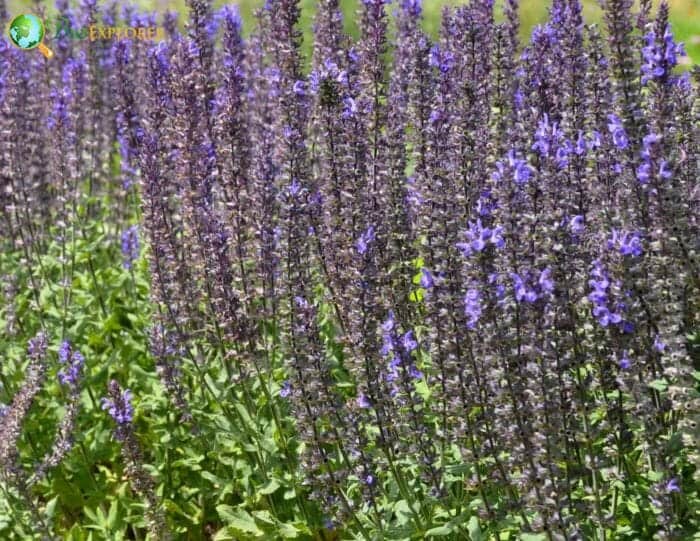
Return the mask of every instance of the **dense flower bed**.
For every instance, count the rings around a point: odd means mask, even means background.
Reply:
[[[0,272],[6,300],[0,308],[0,536],[4,539],[434,539],[692,539],[700,527],[700,318],[700,70],[674,70],[684,51],[671,34],[665,2],[653,13],[647,0],[634,12],[631,0],[604,1],[605,31],[584,24],[577,0],[554,0],[548,21],[521,47],[516,0],[505,1],[503,22],[495,22],[493,0],[444,10],[438,38],[423,33],[420,0],[363,0],[358,13],[361,35],[355,42],[344,33],[337,0],[318,1],[311,59],[303,58],[296,1],[268,0],[246,38],[234,6],[214,11],[206,0],[188,0],[189,16],[181,32],[174,12],[160,19],[132,8],[86,0],[77,9],[60,0],[56,7],[75,28],[93,25],[165,28],[166,40],[80,40],[68,35],[51,42],[53,59],[0,42],[0,165],[2,220]]]

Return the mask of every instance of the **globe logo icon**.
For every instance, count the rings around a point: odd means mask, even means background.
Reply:
[[[43,44],[43,39],[45,34],[45,30],[43,22],[40,18],[32,14],[22,14],[14,18],[9,25],[9,35],[13,44],[19,48],[25,50],[36,48],[47,58],[53,57],[53,52]]]

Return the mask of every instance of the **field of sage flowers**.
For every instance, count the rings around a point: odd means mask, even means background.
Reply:
[[[678,70],[685,49],[674,39],[665,2],[605,0],[603,25],[586,25],[579,0],[553,0],[549,19],[520,44],[518,1],[508,0],[497,23],[492,0],[444,9],[437,38],[423,33],[421,0],[363,0],[357,13],[358,39],[345,34],[338,0],[317,1],[312,44],[303,45],[297,0],[268,0],[245,33],[236,7],[213,8],[209,0],[189,0],[186,15],[147,13],[127,4],[58,0],[54,8],[76,29],[98,26],[162,27],[166,39],[80,39],[69,33],[47,41],[54,58],[0,41],[0,246],[0,533],[1,540],[317,540],[611,541],[700,539],[700,68]],[[0,0],[0,19],[5,25],[13,15]]]

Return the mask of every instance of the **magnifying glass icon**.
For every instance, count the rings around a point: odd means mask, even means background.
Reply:
[[[35,15],[31,14],[23,14],[15,17],[10,23],[8,31],[12,43],[19,48],[25,50],[36,48],[49,60],[53,55],[53,51],[43,44],[43,40],[45,33],[45,29],[43,21]]]

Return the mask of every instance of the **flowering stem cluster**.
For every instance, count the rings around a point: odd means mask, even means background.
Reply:
[[[606,33],[584,23],[579,0],[553,0],[547,20],[520,46],[517,1],[507,0],[502,23],[491,0],[443,9],[438,35],[424,33],[421,0],[361,0],[357,41],[345,33],[338,0],[318,1],[307,70],[297,0],[269,0],[254,14],[258,25],[247,35],[236,7],[213,8],[210,0],[187,0],[189,16],[181,33],[173,13],[163,19],[168,39],[83,43],[59,39],[51,63],[0,43],[0,162],[2,225],[0,271],[14,264],[21,272],[5,280],[4,336],[19,336],[38,326],[22,312],[30,308],[43,331],[31,341],[25,383],[1,383],[8,405],[0,407],[0,468],[6,478],[22,479],[22,428],[45,383],[47,331],[59,335],[57,378],[66,407],[54,444],[29,480],[34,487],[71,454],[87,398],[115,438],[131,489],[145,502],[147,531],[154,540],[195,527],[230,538],[289,522],[317,539],[333,528],[361,539],[420,538],[525,532],[543,539],[685,539],[696,529],[700,486],[698,359],[700,296],[700,70],[682,73],[678,65],[685,54],[670,30],[667,4],[602,1]],[[71,21],[154,27],[156,15],[87,0],[78,9],[58,1]],[[184,463],[200,476],[193,488],[177,473]],[[90,383],[108,381],[101,412]],[[125,304],[148,296],[145,314],[128,313]],[[85,359],[67,336],[84,333]],[[96,301],[82,306],[81,287],[88,287]],[[143,437],[140,430],[155,423],[160,437]],[[143,464],[149,456],[164,460],[155,470]],[[89,353],[105,353],[102,367]]]

